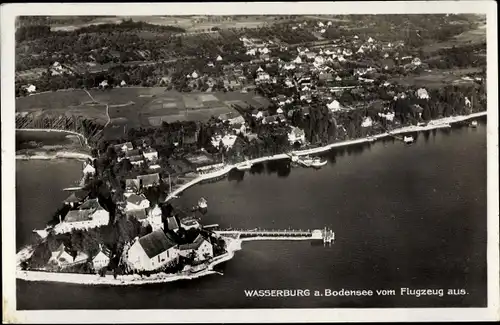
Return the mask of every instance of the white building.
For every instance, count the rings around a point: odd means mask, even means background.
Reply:
[[[126,142],[126,143],[115,145],[115,150],[120,150],[126,153],[126,152],[131,151],[134,149],[132,143],[130,142]]]
[[[162,214],[161,209],[157,204],[155,207],[148,212],[147,220],[148,222],[151,226],[153,230],[154,231],[158,229],[163,229]]]
[[[421,88],[417,90],[416,95],[418,98],[423,99],[429,99],[430,97],[428,93],[425,88]]]
[[[361,125],[361,127],[365,128],[367,127],[371,127],[373,124],[373,122],[371,118],[369,117],[365,117],[362,122]]]
[[[151,271],[159,268],[171,263],[177,262],[179,254],[178,246],[171,236],[166,234],[160,229],[158,229],[149,234],[135,240],[129,249],[126,254],[126,259],[132,268],[136,270],[144,270]]]
[[[84,175],[95,175],[96,170],[95,169],[92,165],[88,163],[84,163],[84,167],[83,172]]]
[[[103,268],[108,266],[110,261],[111,255],[111,251],[101,244],[100,243],[100,248],[98,253],[92,258],[92,262],[94,270],[97,271],[101,270]]]
[[[144,158],[148,160],[149,161],[153,161],[158,159],[158,153],[155,149],[151,148],[150,148],[143,150],[143,154]]]
[[[292,145],[297,142],[298,142],[302,144],[305,143],[305,131],[297,127],[292,127],[290,132],[288,134],[288,139],[291,145],[292,143]]]
[[[194,261],[202,261],[213,257],[213,247],[211,243],[201,235],[198,235],[194,242],[189,244],[184,244],[179,246],[179,255],[186,257],[194,252],[194,257],[195,255]]]
[[[395,116],[394,112],[391,112],[387,113],[378,113],[379,116],[384,118],[389,121],[393,121]]]
[[[300,56],[297,56],[293,61],[293,63],[297,64],[301,64],[302,62],[302,58],[301,60]]]
[[[327,108],[331,111],[337,111],[341,109],[340,103],[336,100],[333,100],[331,103],[327,104]]]
[[[65,268],[73,266],[87,262],[88,258],[88,255],[81,251],[77,252],[76,256],[71,255],[63,243],[62,243],[56,251],[51,252],[51,256],[48,262],[49,264],[56,265],[61,268]]]
[[[194,229],[198,229],[202,227],[201,226],[197,220],[187,217],[189,218],[185,218],[180,221],[181,223],[181,227],[185,229],[186,230]]]
[[[148,199],[143,195],[131,194],[131,195],[127,197],[125,211],[131,211],[136,210],[145,209],[150,207],[150,203]]]
[[[127,85],[125,81],[123,79],[120,84],[120,86],[124,87],[125,86]]]
[[[89,229],[109,224],[109,214],[99,203],[97,199],[90,199],[85,202],[76,210],[70,210],[66,215],[63,222],[60,217],[60,222],[53,228],[56,234],[68,232],[79,229]]]
[[[251,50],[247,50],[246,54],[248,55],[255,56],[256,54],[256,50],[254,49],[249,49]]]
[[[219,149],[219,147],[222,140],[222,142],[224,147],[228,149],[232,147],[234,144],[238,136],[234,135],[227,134],[223,136],[223,137],[219,135],[212,137],[211,141],[213,146],[218,149]]]
[[[191,75],[191,78],[195,79],[199,77],[198,73],[195,71],[193,71]]]
[[[36,90],[36,86],[35,86],[32,84],[30,84],[27,88],[26,86],[26,91],[29,93],[34,93]]]
[[[221,55],[217,56],[216,61],[221,61],[224,59],[220,56]]]
[[[109,85],[107,80],[103,80],[99,85],[99,87],[104,88],[108,87]]]

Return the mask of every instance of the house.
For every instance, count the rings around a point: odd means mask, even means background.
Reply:
[[[104,88],[109,87],[108,81],[107,80],[103,80],[99,85],[100,88]]]
[[[114,146],[115,150],[120,150],[124,152],[128,152],[133,150],[134,149],[132,143],[130,142],[125,142],[127,143],[119,144],[118,144]]]
[[[96,170],[95,169],[92,165],[88,163],[84,163],[83,174],[86,175],[95,175]]]
[[[127,85],[127,84],[123,79],[120,83],[120,86],[123,87]]]
[[[125,210],[128,211],[144,209],[149,208],[150,204],[149,200],[143,195],[132,194],[126,198],[126,206]]]
[[[210,67],[214,67],[215,65],[214,66],[213,62],[208,62],[207,66]]]
[[[74,259],[67,249],[64,244],[61,244],[58,248],[58,249],[52,252],[51,251],[51,256],[48,262],[50,264],[56,265],[60,267],[66,267],[71,265],[74,261]]]
[[[179,230],[179,222],[178,222],[176,217],[175,216],[171,216],[167,218],[167,230],[173,231],[176,232]]]
[[[155,149],[151,148],[148,148],[144,150],[143,153],[144,158],[149,161],[153,161],[158,159],[158,153]]]
[[[160,184],[160,177],[158,173],[153,173],[155,174],[141,175],[136,177],[136,178],[139,182],[140,186],[145,187],[149,187],[156,186]]]
[[[196,79],[199,77],[198,73],[195,71],[194,70],[190,76],[191,78]]]
[[[61,268],[65,268],[77,265],[82,264],[88,261],[88,255],[81,251],[77,251],[75,255],[66,248],[64,244],[61,244],[57,250],[51,253],[51,256],[48,262],[50,264],[56,265]]]
[[[292,62],[296,64],[301,64],[302,62],[302,58],[301,60],[300,56],[297,56]]]
[[[270,55],[268,54],[261,54],[260,58],[265,61],[270,61],[271,59]]]
[[[239,116],[232,118],[228,120],[231,125],[241,124],[245,123],[245,120],[243,116],[239,115]]]
[[[144,157],[141,155],[136,155],[128,157],[127,158],[131,164],[136,166],[141,165],[144,163]]]
[[[70,210],[66,215],[63,221],[60,216],[60,222],[54,227],[55,233],[64,233],[79,229],[89,229],[109,224],[109,212],[107,211],[99,204],[98,199],[91,199],[86,201],[81,205],[79,206],[78,210]]]
[[[364,118],[361,124],[361,127],[365,128],[367,127],[371,127],[373,124],[373,122],[371,118],[367,116],[367,117]]]
[[[277,98],[278,105],[283,106],[286,104],[287,97],[284,95],[278,95]]]
[[[223,145],[223,147],[228,149],[232,147],[236,141],[237,137],[236,135],[231,135],[227,134],[222,137],[223,136],[219,135],[212,137],[211,142],[214,147],[218,149],[219,149],[221,141]]]
[[[204,237],[199,234],[193,242],[193,243],[179,245],[179,255],[184,257],[188,257],[190,255],[194,253],[195,258],[193,259],[196,261],[202,261],[213,257],[213,247],[209,240],[205,239]]]
[[[147,214],[147,221],[151,226],[153,230],[153,231],[159,229],[163,229],[162,214],[161,208],[157,205],[155,205],[155,207],[149,210]]]
[[[290,143],[292,145],[299,141],[300,144],[304,144],[305,142],[305,131],[297,127],[291,127],[291,131],[288,134],[288,139]]]
[[[92,259],[92,264],[95,271],[98,271],[105,267],[107,267],[109,264],[111,256],[111,252],[107,247],[102,245],[103,244],[99,244],[99,251]]]
[[[69,205],[72,207],[73,207],[84,202],[87,197],[88,197],[90,192],[87,190],[78,190],[74,192],[65,200],[64,199],[64,203]]]
[[[283,69],[288,71],[289,70],[293,70],[295,69],[295,65],[292,61],[292,63],[286,63],[283,67]]]
[[[336,100],[333,100],[331,103],[327,104],[327,108],[331,111],[337,111],[341,109],[340,103]]]
[[[201,226],[198,221],[193,218],[187,217],[182,219],[181,218],[180,224],[181,222],[181,227],[185,229],[186,230],[194,229],[198,229],[202,227]]]
[[[273,116],[269,116],[265,117],[262,121],[262,124],[277,124],[279,123],[278,116],[276,115],[271,115]]]
[[[144,270],[151,271],[160,268],[170,263],[177,262],[179,254],[178,246],[174,238],[170,235],[165,234],[162,229],[158,229],[140,238],[136,238],[126,254],[126,258],[132,268],[139,270]]]
[[[32,84],[31,84],[25,88],[28,93],[34,93],[36,90],[36,86],[35,86]]]
[[[247,50],[246,55],[248,55],[255,56],[256,54],[256,50],[254,49],[249,49],[251,50]]]
[[[140,189],[140,185],[139,180],[135,179],[126,179],[125,182],[125,196],[129,195],[136,192]]]
[[[224,59],[220,56],[221,55],[217,56],[216,61],[221,61]]]
[[[146,209],[140,208],[138,209],[126,210],[125,213],[128,217],[130,217],[134,218],[138,221],[145,223],[147,223],[148,219],[147,221],[148,216],[146,212]]]
[[[430,97],[426,89],[422,88],[419,88],[416,92],[416,96],[420,99],[429,99]]]

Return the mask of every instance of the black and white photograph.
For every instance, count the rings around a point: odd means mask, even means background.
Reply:
[[[325,2],[125,4],[31,4],[2,6],[2,234],[4,323],[43,322],[220,321],[243,322],[321,321],[498,320],[498,79],[496,2],[490,1],[421,2]]]

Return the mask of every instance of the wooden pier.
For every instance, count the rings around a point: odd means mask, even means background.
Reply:
[[[334,240],[335,236],[333,231],[326,228],[322,229],[310,230],[292,230],[288,229],[266,230],[257,230],[259,229],[251,230],[238,229],[224,230],[216,230],[215,233],[219,235],[236,237],[246,241],[253,240],[322,240],[324,244],[331,244]]]

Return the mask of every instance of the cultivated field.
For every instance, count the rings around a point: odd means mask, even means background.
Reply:
[[[469,68],[465,69],[441,70],[436,69],[429,72],[425,72],[419,75],[413,76],[408,76],[399,78],[395,78],[389,79],[389,82],[396,83],[407,86],[423,87],[428,88],[440,88],[447,85],[468,84],[472,84],[475,82],[472,80],[463,80],[462,78],[470,74],[480,73],[483,70],[480,68]]]
[[[105,111],[105,105],[94,103],[85,91],[81,90],[70,90],[68,91],[47,92],[19,98],[16,98],[16,112],[38,112],[39,114],[64,115],[84,116],[92,119],[96,119],[100,121],[104,124],[107,119]]]
[[[243,108],[259,107],[268,107],[271,103],[266,99],[253,93],[224,92],[208,93],[182,93],[175,91],[166,91],[164,87],[141,88],[129,87],[131,88],[117,88],[109,90],[89,90],[90,94],[95,101],[83,90],[78,90],[51,92],[34,95],[16,99],[16,111],[23,112],[37,112],[51,114],[68,114],[84,116],[93,119],[97,119],[103,124],[107,123],[106,106],[110,121],[104,132],[106,137],[116,137],[122,135],[130,128],[159,126],[164,122],[171,123],[177,121],[208,121],[212,116],[217,117],[223,114],[231,113],[237,116],[237,112],[231,105],[237,105]]]

